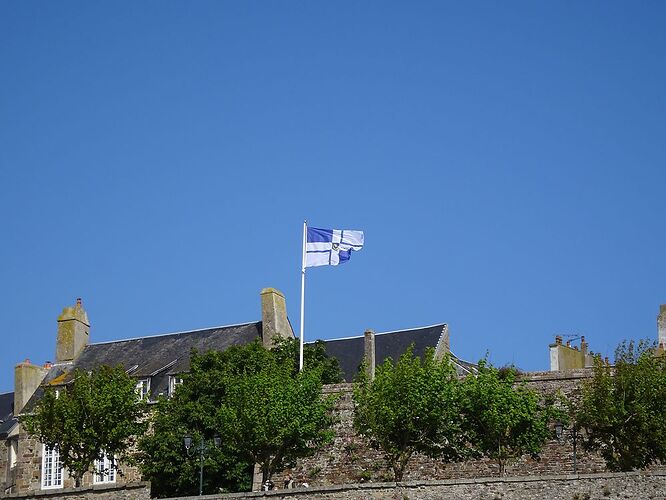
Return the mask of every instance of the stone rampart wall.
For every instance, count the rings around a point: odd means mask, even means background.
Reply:
[[[149,483],[141,482],[118,485],[102,485],[91,487],[55,489],[57,490],[32,491],[21,493],[16,493],[5,495],[0,494],[0,498],[5,499],[33,499],[54,500],[58,499],[75,500],[146,500],[150,499],[150,487]]]
[[[516,477],[431,481],[414,481],[399,483],[354,484],[248,493],[205,496],[209,500],[230,500],[240,498],[252,498],[308,500],[408,500],[452,499],[459,500],[531,500],[535,499],[568,500],[666,499],[666,473],[654,472],[652,473],[611,473],[530,477]],[[185,497],[170,500],[186,500]],[[191,500],[198,497],[186,497]]]
[[[353,428],[353,411],[352,384],[339,384],[325,387],[324,392],[340,394],[335,411],[337,422],[335,426],[336,435],[333,442],[322,449],[315,456],[300,460],[295,467],[274,477],[274,483],[281,486],[287,474],[291,475],[297,484],[305,482],[312,486],[321,486],[337,484],[391,481],[393,477],[380,452],[370,448],[365,440],[356,435]],[[499,471],[496,463],[486,459],[450,464],[416,455],[412,459],[404,476],[405,480],[425,480],[497,476]],[[524,476],[573,473],[573,445],[570,433],[566,432],[562,439],[549,441],[538,459],[525,457],[507,466],[506,475]],[[590,376],[591,370],[574,370],[566,372],[536,372],[523,375],[522,380],[530,387],[545,395],[559,393],[570,398],[577,398],[581,381]],[[604,462],[599,455],[586,453],[578,445],[577,456],[577,473],[593,473],[606,471]],[[255,490],[259,489],[259,485],[255,484]]]

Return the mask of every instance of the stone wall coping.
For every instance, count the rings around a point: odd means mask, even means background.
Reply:
[[[641,476],[654,477],[666,477],[666,471],[632,471],[632,472],[577,474],[555,475],[517,476],[438,480],[419,480],[398,482],[355,483],[351,484],[320,486],[306,488],[302,487],[290,489],[278,489],[269,491],[233,493],[206,495],[199,497],[172,497],[167,500],[189,500],[197,498],[212,500],[221,500],[241,498],[249,498],[296,497],[300,495],[310,495],[314,493],[330,493],[360,490],[375,490],[399,488],[412,489],[437,486],[503,483],[529,483],[562,481],[583,480],[590,479],[594,480]]]
[[[67,488],[43,490],[37,490],[18,493],[13,493],[4,495],[0,494],[0,498],[4,499],[23,498],[46,498],[53,497],[57,498],[75,495],[79,495],[89,493],[102,493],[106,492],[128,490],[146,488],[150,488],[150,482],[132,482],[121,484],[102,484],[90,486],[86,486],[77,488]]]
[[[585,368],[583,369],[575,369],[560,371],[523,372],[518,375],[517,380],[527,382],[540,381],[552,381],[575,380],[590,378],[593,374],[593,368]],[[322,392],[326,394],[344,392],[351,392],[355,384],[351,382],[323,385]]]

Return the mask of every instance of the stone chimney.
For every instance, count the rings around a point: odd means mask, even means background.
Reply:
[[[89,342],[89,333],[90,325],[87,314],[82,305],[82,300],[78,298],[74,307],[65,307],[57,320],[58,324],[56,351],[56,363],[71,361],[75,359]]]
[[[666,349],[666,304],[660,304],[660,311],[657,317],[658,339],[658,344]]]
[[[262,316],[262,337],[263,345],[269,349],[274,346],[274,341],[277,337],[288,338],[293,338],[294,334],[287,316],[285,296],[275,288],[265,288],[260,291]]]
[[[25,361],[16,365],[14,379],[14,415],[18,415],[35,391],[39,386],[47,373],[48,369],[38,365],[32,364],[28,358]]]
[[[375,331],[369,329],[364,332],[364,356],[366,371],[369,380],[374,380],[375,374],[376,357],[375,356]]]

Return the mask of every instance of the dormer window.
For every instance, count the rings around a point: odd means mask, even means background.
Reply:
[[[140,400],[148,400],[149,393],[150,389],[150,379],[139,379],[136,385],[136,391],[140,398]]]
[[[177,386],[181,385],[183,381],[182,377],[176,375],[173,375],[169,376],[169,397],[172,397],[174,394]]]

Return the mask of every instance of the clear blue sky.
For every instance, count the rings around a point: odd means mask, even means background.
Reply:
[[[556,333],[585,334],[593,350],[610,353],[622,338],[656,337],[655,315],[666,298],[665,216],[666,162],[666,3],[662,2],[322,2],[166,2],[0,2],[0,316],[0,392],[13,389],[13,365],[27,357],[38,364],[54,358],[57,314],[81,296],[91,318],[93,342],[259,320],[259,289],[270,285],[285,292],[292,324],[298,330],[302,219],[316,226],[365,230],[366,247],[344,266],[311,269],[307,280],[306,337],[329,338],[448,322],[454,353],[473,361],[488,353],[495,364],[514,363],[526,370],[548,369],[548,346]]]

